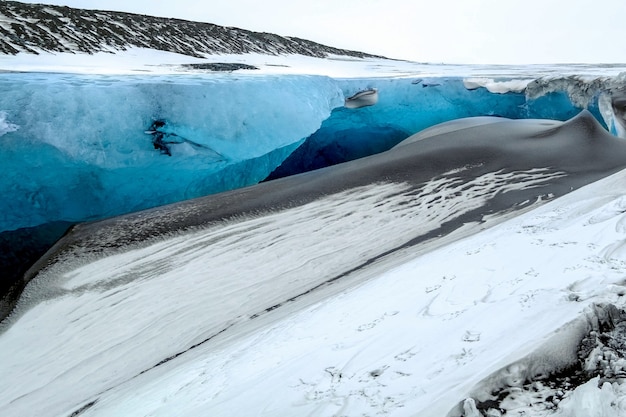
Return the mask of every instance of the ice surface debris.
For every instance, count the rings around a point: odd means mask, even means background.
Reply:
[[[378,90],[375,88],[371,88],[366,90],[360,91],[353,95],[345,99],[345,108],[358,108],[375,105],[378,101]]]
[[[7,120],[8,116],[6,112],[2,111],[0,111],[0,137],[10,132],[13,132],[19,129],[19,126],[16,125],[11,123]]]
[[[611,304],[595,304],[588,308],[584,316],[569,325],[533,354],[503,369],[483,382],[475,391],[472,397],[465,399],[457,409],[450,412],[448,416],[459,416],[458,409],[462,408],[462,417],[492,417],[510,415],[531,417],[552,415],[573,417],[604,416],[610,417],[626,415],[626,311]]]

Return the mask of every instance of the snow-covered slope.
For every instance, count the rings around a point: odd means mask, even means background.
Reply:
[[[0,362],[0,408],[5,416],[212,415],[216,416],[375,415],[459,416],[465,399],[466,417],[479,415],[476,407],[540,414],[557,399],[565,405],[579,400],[573,389],[580,385],[586,398],[616,398],[603,406],[617,416],[622,410],[623,343],[624,249],[624,171],[534,211],[527,210],[547,199],[624,166],[625,144],[602,129],[589,113],[585,112],[570,122],[469,119],[437,127],[409,139],[388,152],[365,159],[224,194],[76,227],[33,270],[34,277],[12,316],[2,323],[0,351],[9,361]],[[511,207],[526,208],[526,214],[496,225],[512,215]]]
[[[5,54],[53,52],[77,52],[88,53],[121,51],[134,47],[171,52],[196,57],[217,54],[259,53],[272,55],[283,54],[294,54],[326,58],[329,54],[356,57],[375,57],[365,53],[340,49],[297,38],[249,31],[242,29],[189,21],[110,11],[95,11],[40,4],[29,4],[12,1],[1,1],[0,6],[0,52]]]
[[[305,270],[328,271],[334,251],[372,239],[369,232],[385,230],[357,228],[346,232],[328,228],[329,238],[298,253],[316,256],[299,258],[286,252],[300,236],[310,236],[320,223],[299,218],[322,217],[312,205],[289,217],[253,220],[244,230],[235,225],[221,231],[225,240],[217,242],[213,230],[175,238],[78,267],[60,279],[42,280],[32,291],[33,302],[47,292],[0,335],[1,369],[0,408],[5,416],[44,415],[57,416],[165,415],[194,416],[324,416],[359,415],[432,416],[461,416],[460,403],[469,396],[466,416],[471,416],[472,402],[508,410],[508,415],[546,416],[558,398],[569,416],[620,416],[625,412],[624,359],[603,357],[600,342],[590,359],[590,380],[576,392],[572,383],[550,389],[551,373],[577,364],[580,340],[621,327],[618,315],[607,321],[606,302],[624,309],[626,254],[623,248],[626,172],[622,172],[485,231],[456,241],[454,235],[390,261],[371,265],[335,287],[329,287],[254,318],[249,316],[258,302],[282,295],[284,284],[271,281],[259,286],[261,274],[245,271],[257,261],[273,263],[277,277],[296,278]],[[516,398],[489,402],[489,394],[502,391]],[[613,376],[592,371],[605,369],[610,362]],[[229,316],[225,327],[211,324]],[[350,206],[350,199],[332,204]],[[286,234],[292,224],[297,230]]]

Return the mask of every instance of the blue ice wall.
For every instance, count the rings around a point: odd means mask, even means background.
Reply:
[[[461,117],[491,115],[513,118],[539,118],[568,119],[579,111],[563,92],[553,92],[530,101],[521,93],[493,94],[483,88],[468,90],[460,78],[409,79],[405,78],[341,80],[312,76],[189,75],[167,76],[101,76],[0,73],[0,194],[0,232],[61,221],[74,222],[105,217],[257,183],[270,175],[278,177],[337,163],[385,150],[412,134],[435,124]],[[377,87],[380,99],[375,106],[352,109],[342,107],[344,98],[369,87]],[[155,146],[155,131],[147,134],[156,121],[163,121],[158,133],[167,148]]]
[[[343,107],[333,110],[331,116],[323,122],[321,128],[313,134],[278,167],[267,179],[274,179],[347,161],[387,150],[412,134],[439,123],[459,118],[477,116],[496,116],[517,119],[540,118],[544,119],[567,120],[576,115],[581,109],[573,105],[566,92],[552,92],[532,100],[527,99],[524,93],[511,93],[501,94],[491,93],[485,88],[470,90],[466,88],[461,78],[431,78],[421,79],[398,78],[384,79],[337,80],[346,98],[357,92],[377,87],[380,99],[375,105],[353,109]],[[597,104],[593,102],[589,109],[602,121]]]
[[[52,221],[79,221],[109,216],[255,183],[266,177],[302,140],[316,130],[333,109],[343,103],[342,92],[333,80],[323,77],[239,77],[234,76],[122,77],[33,74],[1,74],[0,79],[0,130],[0,195],[0,231],[34,226]],[[151,135],[144,133],[158,119],[167,121],[164,131],[169,139],[180,143],[168,145],[172,155],[164,155],[154,148]],[[256,162],[235,173],[232,167],[251,159]],[[227,167],[229,175],[219,174]]]

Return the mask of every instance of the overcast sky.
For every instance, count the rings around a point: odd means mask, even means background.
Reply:
[[[253,30],[300,37],[333,46],[384,55],[388,57],[424,62],[471,63],[626,63],[626,49],[623,42],[626,38],[626,0],[332,0],[207,0],[40,0],[25,2],[55,4],[94,9],[116,10],[201,21]]]

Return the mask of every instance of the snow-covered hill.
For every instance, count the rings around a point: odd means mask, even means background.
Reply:
[[[196,57],[217,54],[234,54],[257,53],[272,55],[285,54],[295,54],[314,57],[326,57],[330,55],[337,55],[362,58],[376,56],[360,52],[339,49],[298,38],[281,36],[269,33],[259,33],[237,28],[189,21],[110,11],[95,11],[40,4],[29,4],[3,0],[0,4],[0,54],[17,54],[23,52],[35,54],[42,52],[76,52],[89,53],[123,51],[133,47],[158,50]]]

